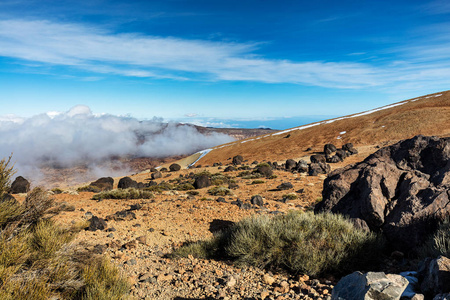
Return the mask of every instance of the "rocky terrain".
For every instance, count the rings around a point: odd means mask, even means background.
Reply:
[[[131,298],[136,299],[280,299],[362,299],[366,293],[389,295],[364,299],[398,299],[408,284],[404,276],[397,275],[403,271],[417,271],[419,262],[407,251],[421,243],[436,227],[437,221],[449,216],[450,130],[450,94],[446,92],[410,100],[390,108],[311,126],[252,138],[232,144],[217,147],[201,158],[199,154],[179,160],[168,160],[157,168],[148,164],[148,170],[124,177],[106,178],[76,186],[63,186],[50,192],[57,202],[65,208],[55,219],[59,224],[68,225],[85,220],[90,220],[90,228],[78,234],[74,242],[77,246],[94,254],[108,255],[122,269],[131,285]],[[167,255],[187,242],[210,239],[216,233],[245,218],[259,215],[278,216],[293,211],[314,211],[312,210],[347,214],[358,227],[384,233],[391,247],[387,255],[381,254],[383,261],[377,270],[361,270],[342,279],[327,275],[316,277],[248,266],[238,266],[227,260],[201,259],[191,256],[175,259]],[[424,262],[419,273],[421,286],[406,299],[448,299],[450,265],[446,257]],[[145,194],[136,197],[131,193],[123,199],[109,199],[100,197],[101,191],[119,188],[150,192],[152,196]],[[30,186],[20,178],[14,185],[16,199],[23,201]],[[419,136],[412,138],[416,133],[433,134],[437,137]],[[347,288],[356,285],[365,287],[360,290]],[[403,122],[407,116],[411,117],[411,122]],[[383,271],[386,275],[367,271]]]

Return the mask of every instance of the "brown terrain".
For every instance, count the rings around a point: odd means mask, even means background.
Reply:
[[[353,143],[359,153],[346,158],[344,162],[331,164],[332,169],[341,168],[348,164],[361,161],[380,147],[420,134],[427,135],[450,136],[450,91],[404,101],[399,105],[366,114],[321,122],[308,128],[267,134],[216,147],[195,164],[200,167],[171,172],[162,172],[163,177],[155,180],[158,183],[205,171],[233,177],[240,188],[233,189],[231,195],[223,196],[225,202],[219,202],[219,196],[210,195],[207,188],[197,190],[199,194],[191,197],[184,191],[164,191],[147,200],[91,200],[94,194],[90,192],[77,192],[77,187],[63,188],[63,193],[54,195],[56,201],[74,207],[74,211],[65,211],[56,217],[59,223],[68,224],[95,216],[105,218],[119,211],[127,210],[134,204],[140,205],[134,212],[135,218],[128,216],[125,220],[109,219],[107,230],[84,231],[79,234],[75,242],[93,252],[106,254],[123,269],[132,287],[131,294],[134,299],[329,299],[332,288],[336,282],[336,278],[309,278],[305,276],[271,272],[249,267],[239,268],[227,262],[196,259],[192,257],[175,260],[165,258],[165,255],[185,242],[209,238],[217,228],[253,215],[282,213],[292,210],[311,210],[314,204],[321,200],[322,184],[327,175],[309,176],[303,173],[274,170],[276,177],[271,179],[261,178],[261,182],[236,176],[243,170],[221,173],[235,155],[242,155],[247,165],[254,167],[253,162],[276,161],[281,163],[291,158],[297,160],[321,152],[326,143],[332,143],[339,147],[346,143]],[[245,209],[231,203],[238,199],[247,204],[253,195],[261,195],[264,200],[264,206],[255,206]],[[139,182],[148,183],[151,172],[145,171],[129,177]],[[195,161],[199,155],[178,161],[184,167]],[[294,188],[280,191],[275,188],[285,182],[290,182]],[[282,202],[283,195],[293,193],[299,198]],[[162,162],[166,168],[171,161]],[[224,165],[212,167],[215,162]],[[24,199],[24,195],[18,195],[18,200]],[[120,178],[115,178],[115,187]]]

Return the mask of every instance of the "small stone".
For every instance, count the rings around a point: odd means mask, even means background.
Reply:
[[[235,286],[237,282],[234,276],[229,276],[226,281],[226,285],[227,287],[231,287]]]
[[[135,260],[134,258],[129,260],[125,263],[128,265],[136,265],[137,263],[136,258]]]
[[[269,296],[271,294],[266,290],[265,290],[261,292],[260,296],[262,300],[263,300]]]
[[[272,285],[275,281],[275,279],[271,276],[267,274],[264,274],[263,278],[263,282],[268,285]]]

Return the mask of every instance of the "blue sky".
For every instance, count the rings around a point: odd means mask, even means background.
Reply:
[[[446,1],[329,1],[272,0],[184,1],[180,0],[144,1],[0,0],[0,116],[15,115],[27,117],[49,111],[66,111],[78,104],[88,105],[93,112],[132,116],[141,119],[161,118],[214,126],[271,127],[281,129],[320,119],[363,111],[420,95],[450,89],[450,3]]]

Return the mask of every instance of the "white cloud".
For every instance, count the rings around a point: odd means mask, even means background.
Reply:
[[[99,73],[110,73],[136,77],[144,77],[188,79],[257,81],[271,83],[289,83],[315,85],[328,87],[357,88],[383,84],[375,69],[367,65],[352,63],[330,62],[296,62],[284,60],[271,60],[256,56],[253,52],[259,45],[255,43],[238,43],[192,40],[170,37],[162,37],[137,34],[117,34],[91,26],[44,21],[10,20],[0,20],[0,55],[29,61],[76,67]]]
[[[184,155],[224,143],[230,142],[234,139],[226,135],[213,133],[206,135],[200,133],[192,126],[185,126],[174,123],[164,123],[157,119],[142,121],[132,118],[101,114],[97,115],[92,113],[88,106],[79,105],[66,112],[59,113],[41,114],[26,119],[15,116],[0,117],[0,157],[7,157],[12,152],[16,167],[22,175],[27,172],[45,166],[56,166],[69,167],[80,164],[86,165],[94,169],[100,164],[113,157],[165,157],[175,155]]]

